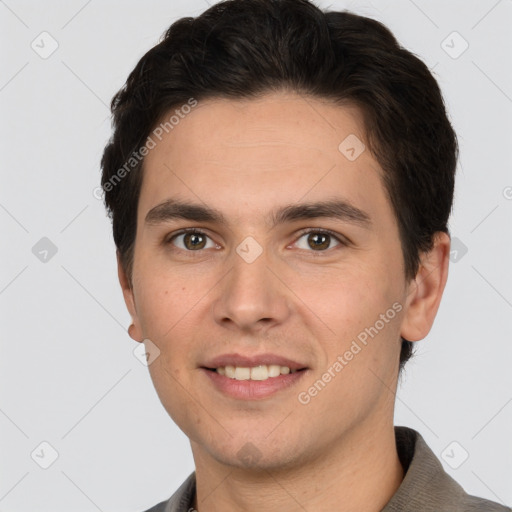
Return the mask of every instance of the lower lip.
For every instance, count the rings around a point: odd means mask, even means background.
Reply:
[[[201,368],[218,390],[227,395],[233,398],[245,400],[254,400],[266,398],[297,383],[307,371],[307,369],[275,377],[271,377],[263,381],[251,380],[240,380],[234,379],[221,375],[215,371],[208,370],[204,368]]]

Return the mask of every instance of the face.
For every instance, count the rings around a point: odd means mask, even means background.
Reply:
[[[285,467],[322,457],[348,441],[355,432],[370,432],[384,422],[391,422],[400,348],[400,335],[406,328],[408,310],[414,297],[405,278],[397,222],[384,189],[379,164],[361,144],[365,141],[361,117],[357,110],[289,93],[273,93],[256,100],[238,101],[219,99],[202,102],[153,148],[146,158],[138,210],[132,288],[120,270],[126,301],[134,322],[131,334],[138,342],[146,338],[150,354],[155,345],[160,352],[148,368],[158,394],[167,412],[191,440],[194,456],[232,466]],[[264,363],[278,368],[279,376],[265,378],[268,366],[253,371],[253,380],[237,380],[250,374],[245,369]],[[233,365],[236,380],[206,368]]]

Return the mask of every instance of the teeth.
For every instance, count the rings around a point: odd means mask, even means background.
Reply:
[[[281,368],[285,368],[286,367],[281,367],[278,365],[272,365],[268,366],[268,376],[271,377],[276,377],[280,375],[281,373]]]
[[[290,370],[290,367],[275,365],[260,365],[252,368],[246,367],[237,367],[228,365],[225,367],[220,367],[216,369],[218,374],[237,380],[257,380],[262,381],[273,377],[277,377],[280,375],[285,375],[290,373],[294,373],[298,370]]]
[[[249,368],[239,367],[235,367],[234,376],[235,380],[249,380],[251,377],[251,369]]]

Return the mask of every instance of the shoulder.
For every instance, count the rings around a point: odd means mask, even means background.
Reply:
[[[460,510],[466,512],[512,512],[512,508],[478,497],[466,494],[465,495],[461,502],[461,506]]]
[[[193,510],[192,505],[195,493],[195,487],[196,483],[195,476],[195,471],[193,471],[169,499],[161,502],[143,512],[192,512]]]
[[[407,427],[395,427],[395,433],[397,445],[397,451],[405,472],[405,476],[399,488],[382,512],[409,512],[414,511],[433,512],[512,512],[512,509],[492,501],[468,494],[444,469],[441,463],[420,434],[416,431]]]
[[[167,500],[160,502],[161,503],[155,505],[149,509],[143,512],[165,512],[165,508],[168,503],[169,500]]]

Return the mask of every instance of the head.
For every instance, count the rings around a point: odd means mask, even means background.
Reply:
[[[446,279],[449,240],[447,224],[452,205],[458,147],[438,85],[423,62],[400,46],[389,30],[377,21],[347,12],[323,12],[306,0],[230,0],[218,3],[196,18],[181,18],[170,27],[159,44],[144,55],[112,102],[114,133],[104,152],[102,163],[105,204],[112,219],[121,283],[134,324],[132,338],[153,340],[162,354],[149,368],[163,404],[177,422],[198,443],[213,431],[191,426],[194,412],[177,412],[188,406],[186,396],[176,397],[184,385],[195,383],[199,401],[207,398],[206,383],[193,380],[201,358],[246,348],[259,353],[259,347],[294,354],[317,371],[332,366],[338,353],[345,353],[358,336],[392,308],[393,316],[363,350],[322,394],[336,406],[344,377],[351,382],[367,368],[356,394],[352,388],[350,401],[364,400],[368,407],[353,414],[353,422],[388,403],[376,382],[368,384],[368,367],[375,363],[385,382],[393,382],[411,355],[413,342],[426,336],[435,317]],[[334,201],[345,200],[345,220],[337,221],[325,214],[275,222],[283,206]],[[250,264],[235,250],[247,237],[258,255]],[[328,235],[296,233],[306,224],[340,234],[339,240]],[[321,240],[327,243],[330,256],[305,255]],[[224,219],[188,208],[183,203],[201,205]],[[180,228],[201,227],[202,235],[183,236]],[[161,206],[169,197],[173,201],[172,215]],[[183,212],[197,220],[184,222]],[[256,410],[247,406],[247,416]]]

